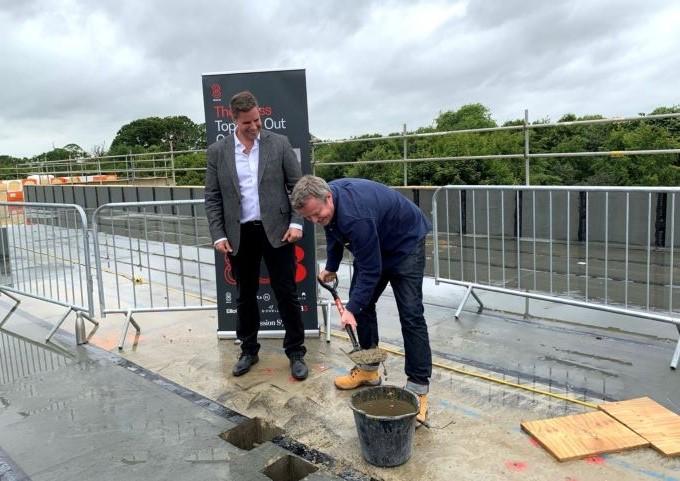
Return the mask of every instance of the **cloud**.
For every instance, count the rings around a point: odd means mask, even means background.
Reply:
[[[73,141],[87,150],[101,143],[110,144],[119,128],[134,119],[151,116],[186,115],[198,123],[203,121],[201,74],[206,72],[303,67],[307,72],[310,130],[321,138],[338,138],[367,133],[386,133],[429,125],[439,112],[475,102],[484,103],[499,122],[522,117],[526,107],[532,119],[548,117],[555,120],[567,113],[598,113],[608,116],[629,115],[679,103],[675,74],[680,67],[679,33],[680,7],[665,1],[602,0],[559,2],[503,0],[478,2],[429,0],[413,1],[312,2],[307,0],[244,2],[164,1],[25,0],[21,2],[0,1],[0,55],[3,61],[0,79],[0,154],[30,156]]]

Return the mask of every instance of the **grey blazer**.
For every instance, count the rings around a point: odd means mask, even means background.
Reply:
[[[303,219],[292,212],[289,195],[301,175],[301,167],[287,137],[263,129],[260,134],[258,178],[258,192],[262,223],[270,244],[274,247],[280,247],[284,244],[281,240],[292,221],[303,225]],[[234,152],[235,146],[233,133],[209,146],[207,153],[207,165],[205,191],[205,209],[213,242],[226,236],[232,246],[234,255],[238,253],[240,242],[240,192]]]

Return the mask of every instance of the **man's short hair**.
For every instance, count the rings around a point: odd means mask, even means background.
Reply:
[[[313,175],[305,175],[298,180],[291,194],[291,202],[293,209],[298,210],[304,207],[306,200],[310,197],[321,200],[325,200],[328,193],[331,193],[330,188],[326,182],[321,178]]]
[[[254,108],[258,107],[258,102],[254,95],[249,91],[244,91],[237,93],[231,98],[230,103],[230,107],[233,120],[236,120],[240,113],[247,112]]]

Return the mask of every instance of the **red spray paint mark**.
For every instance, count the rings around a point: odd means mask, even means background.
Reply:
[[[527,463],[520,461],[512,461],[510,460],[505,462],[505,465],[508,470],[516,472],[521,472],[527,469]]]
[[[529,437],[529,442],[535,447],[540,447],[540,445],[536,439],[532,437]]]
[[[313,370],[317,372],[323,372],[329,369],[329,367],[325,365],[321,364],[320,364],[312,367]]]
[[[603,457],[599,456],[590,456],[592,457],[585,458],[585,460],[588,464],[599,465],[600,465],[605,463],[605,459]]]
[[[270,368],[266,368],[262,369],[262,371],[267,374],[270,375],[274,374],[274,369]]]

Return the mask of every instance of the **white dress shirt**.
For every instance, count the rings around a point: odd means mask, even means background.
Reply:
[[[256,220],[261,220],[258,189],[259,146],[260,140],[260,135],[255,139],[252,147],[249,153],[246,153],[246,146],[240,142],[236,134],[234,134],[235,144],[235,161],[241,198],[240,211],[240,222],[243,223]]]

